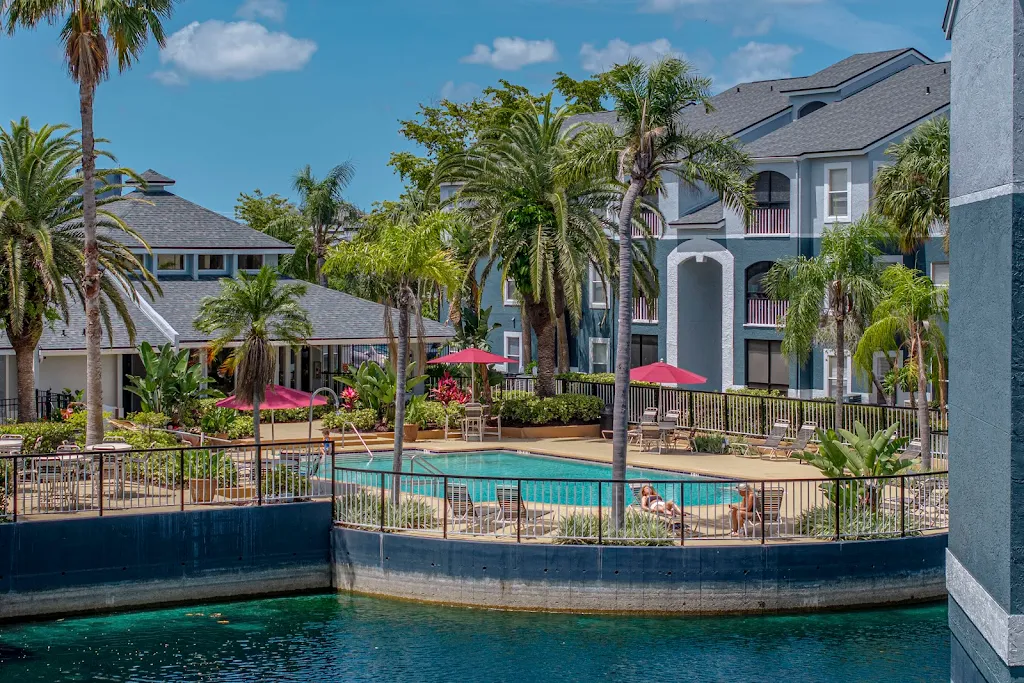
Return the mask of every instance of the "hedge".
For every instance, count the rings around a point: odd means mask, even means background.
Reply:
[[[53,453],[59,445],[66,441],[75,442],[80,430],[74,422],[34,422],[4,425],[0,428],[0,432],[7,434],[18,434],[24,437],[23,453]],[[36,447],[36,442],[42,437],[39,447]],[[82,434],[84,439],[84,430]]]
[[[369,431],[375,429],[377,425],[377,414],[375,410],[366,408],[349,411],[338,411],[325,415],[322,422],[324,428],[335,429],[339,429],[344,425],[352,423],[358,431]]]
[[[603,400],[598,397],[574,394],[563,394],[547,398],[539,398],[531,392],[515,391],[502,392],[500,399],[495,400],[495,412],[501,415],[503,425],[512,426],[539,426],[550,425],[591,424],[598,421],[604,406]]]
[[[589,373],[569,372],[556,375],[556,379],[566,381],[605,384],[615,384],[615,377],[614,373]],[[659,386],[657,383],[634,381],[630,381],[631,386]]]

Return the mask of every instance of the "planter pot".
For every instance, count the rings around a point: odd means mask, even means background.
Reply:
[[[255,486],[233,486],[235,487],[219,488],[216,489],[216,494],[221,497],[230,500],[246,499],[247,500],[257,498],[257,490]]]
[[[404,441],[409,442],[414,442],[417,440],[419,432],[419,424],[404,424],[403,429]]]
[[[524,439],[557,438],[601,438],[601,424],[594,425],[566,425],[523,427],[502,427],[502,438]]]
[[[217,491],[218,483],[216,479],[189,479],[189,487],[192,503],[205,503],[212,502]]]

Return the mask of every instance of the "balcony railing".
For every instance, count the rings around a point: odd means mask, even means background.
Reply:
[[[787,235],[791,233],[790,222],[790,208],[783,208],[755,207],[746,227],[746,234],[755,235]]]
[[[788,301],[775,301],[762,297],[753,296],[748,298],[747,305],[747,319],[746,324],[750,325],[767,326],[776,326],[781,318],[784,316],[788,309]]]
[[[641,215],[646,225],[651,237],[658,238],[662,235],[662,221],[656,213],[647,209],[641,209]],[[645,237],[643,230],[634,225],[632,237],[635,239]]]
[[[658,299],[648,299],[644,297],[638,297],[633,299],[633,306],[632,321],[635,323],[658,323]]]

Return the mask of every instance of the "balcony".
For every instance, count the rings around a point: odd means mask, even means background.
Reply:
[[[641,209],[641,216],[646,224],[651,236],[656,239],[661,237],[662,233],[662,221],[656,213],[645,208]],[[632,236],[635,239],[647,237],[643,231],[634,225]]]
[[[648,299],[644,297],[636,297],[633,301],[632,322],[636,323],[655,324],[659,322],[658,317],[658,303],[657,299]]]
[[[772,236],[787,235],[791,234],[790,221],[790,208],[783,208],[755,207],[746,226],[746,234]]]
[[[752,296],[747,298],[747,315],[746,324],[752,326],[776,327],[788,309],[788,301],[774,301],[761,296]]]

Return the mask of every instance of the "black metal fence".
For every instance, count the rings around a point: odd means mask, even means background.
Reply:
[[[60,415],[61,411],[66,410],[75,399],[70,393],[35,390],[36,415],[38,420],[52,421]],[[18,398],[0,399],[0,423],[14,423],[20,421],[18,402]]]
[[[901,537],[948,530],[949,519],[947,472],[879,477],[827,479],[754,480],[651,478],[625,480],[504,478],[449,475],[416,470],[398,476],[388,471],[336,466],[335,521],[346,526],[384,532],[411,532],[447,538],[493,537],[505,541],[584,545],[682,545],[710,541],[736,540],[757,543],[844,540]],[[616,529],[610,514],[616,500],[621,501],[624,523]]]

